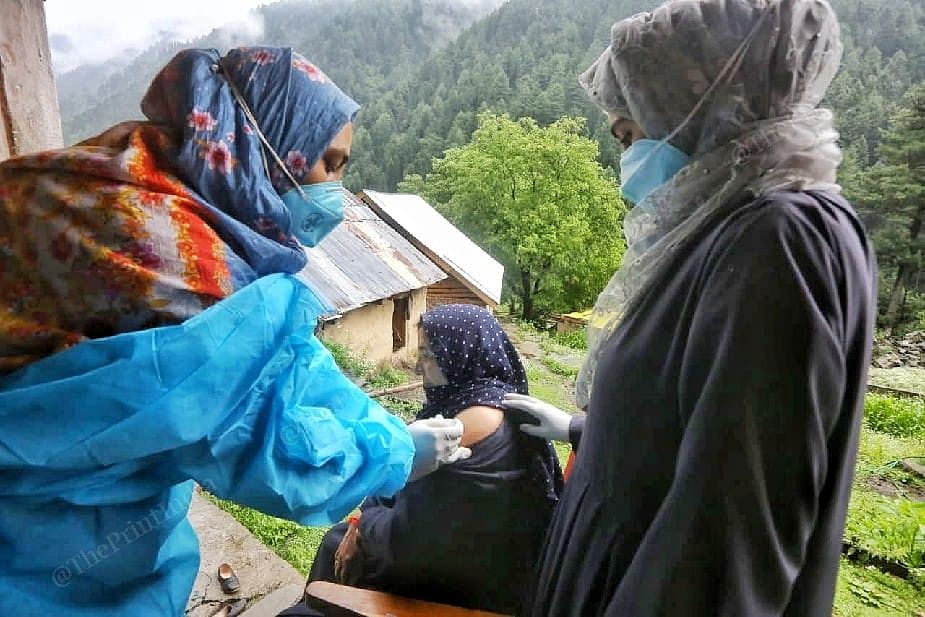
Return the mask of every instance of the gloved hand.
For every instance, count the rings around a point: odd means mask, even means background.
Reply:
[[[517,393],[506,393],[502,403],[505,408],[520,410],[539,420],[539,424],[520,424],[520,430],[529,435],[543,439],[567,442],[569,438],[569,428],[572,416],[568,413],[540,400],[530,396]]]
[[[436,470],[442,465],[471,457],[471,449],[459,446],[464,430],[462,422],[457,419],[444,419],[441,414],[432,418],[416,421],[407,426],[412,437],[415,448],[415,454],[408,482],[412,482]]]

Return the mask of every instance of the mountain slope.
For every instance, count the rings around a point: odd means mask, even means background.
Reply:
[[[262,44],[291,46],[319,65],[346,91],[363,103],[390,89],[397,76],[406,73],[434,50],[452,40],[462,29],[499,5],[502,0],[293,0],[260,7],[255,14],[263,23],[263,34],[256,39],[246,32],[219,29],[192,41],[163,43],[152,46],[122,69],[107,67],[82,67],[58,78],[60,107],[66,144],[94,134],[119,121],[140,117],[139,102],[156,72],[179,50],[185,47],[213,47],[223,51],[233,46]]]
[[[431,57],[417,72],[409,75],[386,96],[368,105],[356,133],[355,162],[347,181],[352,185],[391,190],[408,173],[427,173],[432,157],[440,156],[446,148],[466,142],[475,127],[477,111],[487,108],[516,116],[531,116],[545,124],[565,114],[585,115],[591,119],[589,131],[602,142],[602,162],[612,165],[618,155],[614,145],[603,137],[609,132],[599,113],[594,110],[577,84],[578,73],[596,57],[608,42],[610,25],[618,18],[658,4],[657,0],[586,0],[571,2],[556,0],[512,0],[487,17],[474,24],[451,43]]]
[[[501,0],[306,0],[277,3],[258,9],[266,27],[260,41],[244,40],[241,35],[220,31],[188,43],[154,46],[95,90],[94,105],[83,108],[62,89],[61,104],[66,141],[88,136],[119,120],[139,116],[138,103],[155,71],[183,46],[210,46],[222,49],[239,44],[267,43],[293,46],[317,63],[345,90],[363,104],[356,131],[353,163],[347,177],[348,187],[393,190],[408,173],[425,174],[446,148],[467,142],[475,127],[477,111],[485,109],[534,118],[545,124],[565,114],[589,117],[588,134],[600,141],[602,164],[617,167],[619,153],[601,113],[593,107],[577,84],[577,76],[606,46],[613,21],[660,4],[656,0],[512,0],[501,5]],[[845,50],[843,66],[825,102],[835,110],[837,125],[851,164],[866,168],[876,162],[880,134],[908,88],[925,77],[925,2],[921,0],[831,0],[841,20]]]
[[[600,141],[602,164],[617,167],[618,152],[601,113],[591,105],[577,83],[577,75],[595,59],[609,41],[609,28],[616,20],[660,4],[659,0],[586,0],[571,2],[556,0],[512,0],[478,22],[400,82],[389,94],[366,107],[358,130],[355,163],[348,178],[350,185],[390,190],[408,173],[426,174],[434,156],[441,156],[446,148],[465,143],[475,126],[477,111],[487,108],[517,116],[531,116],[545,124],[564,114],[589,117],[589,134]],[[841,20],[846,58],[825,104],[834,108],[843,144],[847,149],[863,149],[864,164],[873,164],[880,132],[910,86],[925,77],[925,12],[922,0],[832,0]]]

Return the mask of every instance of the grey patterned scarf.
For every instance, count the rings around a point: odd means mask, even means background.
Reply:
[[[835,176],[841,157],[830,111],[817,108],[838,68],[842,50],[837,19],[827,0],[674,0],[649,13],[641,13],[613,25],[611,43],[595,63],[580,77],[580,84],[603,110],[637,122],[649,138],[666,140],[693,158],[668,184],[659,188],[629,212],[623,225],[628,247],[621,266],[596,301],[588,329],[589,352],[578,378],[576,397],[580,408],[587,405],[595,369],[602,348],[624,316],[649,293],[658,293],[653,284],[687,241],[751,197],[777,190],[839,190]]]

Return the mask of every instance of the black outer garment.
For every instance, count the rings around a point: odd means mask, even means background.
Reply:
[[[569,424],[569,441],[573,449],[576,453],[579,448],[582,434],[583,433],[586,420],[586,415],[580,414],[572,417]]]
[[[446,466],[405,487],[392,499],[369,499],[363,504],[359,530],[363,559],[363,574],[350,584],[420,599],[491,611],[513,613],[521,603],[532,575],[554,504],[547,496],[546,477],[532,472],[535,449],[511,419],[506,421],[493,433],[471,446],[472,457]],[[341,523],[327,532],[317,556],[308,580],[333,580],[333,556],[347,526]]]
[[[777,192],[742,207],[689,245],[636,311],[621,324],[600,359],[579,454],[554,517],[524,614],[539,616],[830,616],[843,530],[855,462],[875,312],[875,264],[872,249],[851,206],[836,194],[825,192]]]

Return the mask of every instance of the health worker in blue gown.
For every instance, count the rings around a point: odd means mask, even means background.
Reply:
[[[346,378],[314,335],[316,319],[329,308],[293,274],[308,266],[304,246],[315,245],[343,219],[342,177],[348,160],[356,105],[315,65],[287,48],[236,48],[223,57],[214,50],[190,49],[178,53],[155,78],[141,105],[147,121],[124,123],[73,147],[11,159],[0,164],[0,601],[0,615],[182,616],[199,566],[198,541],[186,516],[195,481],[219,497],[307,525],[328,525],[339,520],[367,496],[391,496],[408,482],[471,453],[460,446],[461,422],[437,417],[404,426]]]

